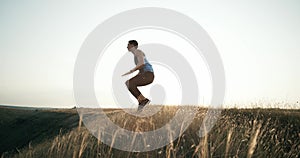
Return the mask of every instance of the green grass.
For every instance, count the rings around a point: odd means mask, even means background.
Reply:
[[[264,109],[231,109],[223,110],[221,116],[211,131],[205,137],[199,138],[197,134],[207,109],[199,108],[197,114],[192,123],[184,133],[177,139],[173,142],[162,148],[146,152],[131,152],[121,151],[104,144],[99,140],[90,134],[88,130],[82,125],[80,125],[80,119],[75,109],[57,110],[23,110],[11,108],[0,108],[0,128],[1,126],[0,139],[1,153],[2,157],[109,157],[300,157],[300,110]],[[176,107],[164,107],[156,114],[150,117],[139,118],[128,114],[121,110],[107,110],[106,113],[113,122],[124,128],[134,131],[149,131],[161,127],[173,117],[177,109]]]

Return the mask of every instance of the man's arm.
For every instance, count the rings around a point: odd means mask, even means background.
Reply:
[[[128,72],[122,75],[123,76],[133,73],[135,71],[140,69],[145,65],[143,52],[139,50],[137,50],[136,53],[136,55],[138,62],[136,66],[137,67],[135,67]]]
[[[131,69],[133,72],[142,68],[145,64],[144,59],[144,55],[142,51],[138,50],[136,51],[136,55],[138,62],[136,66],[137,67],[135,67],[132,69]]]

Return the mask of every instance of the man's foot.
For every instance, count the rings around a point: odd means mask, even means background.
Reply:
[[[146,98],[147,99],[145,99],[140,102],[138,107],[138,111],[141,111],[144,107],[150,103],[150,100]]]

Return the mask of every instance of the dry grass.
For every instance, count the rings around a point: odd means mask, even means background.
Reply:
[[[199,138],[197,134],[207,109],[198,108],[197,116],[185,132],[183,132],[179,138],[162,148],[147,152],[131,152],[121,151],[104,144],[96,138],[79,122],[79,126],[66,133],[61,132],[54,138],[34,145],[30,144],[15,154],[4,153],[1,157],[55,157],[59,158],[70,157],[131,157],[210,157],[300,157],[300,110],[258,109],[248,109],[241,110],[237,109],[223,110],[222,114],[215,126],[206,136]],[[177,109],[176,107],[165,107],[159,112],[152,116],[142,118],[130,115],[121,110],[107,112],[109,117],[113,122],[126,129],[134,131],[150,131],[161,127],[173,117]],[[174,133],[170,130],[169,134],[172,135]]]

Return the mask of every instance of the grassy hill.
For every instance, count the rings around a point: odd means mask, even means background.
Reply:
[[[48,110],[42,109],[20,108],[0,107],[0,147],[1,145],[0,152],[1,154],[5,152],[15,153],[22,149],[30,144],[36,144],[40,143],[44,141],[51,140],[60,133],[65,133],[69,131],[78,126],[78,122],[79,118],[76,110]]]
[[[197,134],[207,109],[199,108],[197,115],[193,122],[183,134],[173,142],[162,148],[147,152],[128,152],[118,150],[104,144],[96,138],[83,126],[79,124],[80,120],[76,109],[23,109],[4,107],[0,107],[0,154],[3,157],[106,157],[300,157],[300,110],[264,109],[233,109],[223,110],[220,118],[211,131],[205,137],[199,138]],[[140,118],[135,116],[130,115],[121,110],[107,110],[106,112],[112,121],[122,127],[134,131],[139,130],[146,131],[153,130],[162,126],[173,117],[175,112],[177,111],[176,107],[163,107],[160,112],[152,116]]]

